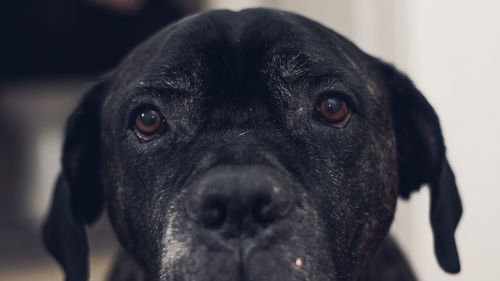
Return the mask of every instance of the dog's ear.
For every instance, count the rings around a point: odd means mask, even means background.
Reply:
[[[101,106],[105,97],[108,84],[104,80],[94,86],[86,93],[78,106],[70,116],[66,128],[66,132],[63,149],[62,162],[63,174],[69,185],[71,191],[70,196],[71,207],[72,213],[76,220],[87,223],[91,223],[97,218],[101,211],[103,206],[103,191],[101,187],[100,176],[100,114]]]
[[[105,82],[100,82],[85,94],[79,105],[70,117],[67,124],[62,157],[62,172],[59,176],[55,188],[51,209],[43,228],[43,239],[45,246],[61,265],[65,272],[67,281],[88,280],[88,246],[85,225],[94,222],[102,211],[104,199],[99,176],[100,172],[100,108],[105,95],[106,86]]]
[[[46,247],[62,267],[65,273],[67,281],[86,281],[88,278],[88,248],[87,237],[84,223],[76,220],[72,214],[70,200],[70,189],[66,180],[62,174],[58,178],[54,192],[52,204],[49,214],[43,228],[43,241]]]
[[[434,238],[434,246],[435,254],[440,265],[446,272],[455,273],[460,272],[460,264],[454,234],[462,213],[462,207],[454,175],[446,158],[444,142],[437,115],[429,103],[414,85],[410,79],[390,65],[380,63],[389,93],[397,144],[399,179],[399,194],[404,198],[408,198],[412,192],[418,190],[422,184],[428,184],[430,188],[431,203],[430,210],[430,217]]]

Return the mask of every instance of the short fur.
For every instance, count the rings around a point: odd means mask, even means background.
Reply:
[[[394,215],[398,194],[406,198],[423,184],[429,184],[431,197],[431,219],[437,259],[444,271],[457,272],[461,269],[453,235],[462,211],[453,174],[446,159],[443,139],[435,112],[409,79],[391,66],[364,53],[345,38],[317,23],[295,14],[270,9],[252,9],[239,12],[213,11],[190,17],[168,26],[134,50],[120,65],[89,91],[69,120],[63,154],[63,169],[57,184],[52,208],[44,229],[46,247],[60,262],[69,281],[87,280],[88,254],[85,225],[95,221],[105,206],[123,250],[114,272],[114,280],[354,280],[413,280],[413,274],[396,246],[387,236]],[[345,128],[335,128],[315,119],[316,103],[326,93],[336,93],[348,100],[354,113]],[[138,110],[145,106],[156,107],[166,119],[166,129],[156,138],[144,144],[134,133],[133,126]],[[208,225],[202,223],[208,201],[223,206],[227,218]],[[266,213],[260,204],[269,204],[273,208]]]

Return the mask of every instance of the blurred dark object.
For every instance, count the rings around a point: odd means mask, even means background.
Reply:
[[[30,76],[39,75],[61,75],[98,72],[111,68],[134,46],[165,25],[189,13],[198,10],[200,0],[185,1],[179,0],[16,0],[2,0],[0,6],[0,77]]]
[[[14,188],[20,185],[21,172],[21,161],[24,157],[22,148],[23,140],[18,128],[7,122],[7,116],[3,115],[5,109],[0,106],[0,126],[1,130],[0,139],[0,202],[1,209],[0,218],[0,227],[3,220],[6,219],[12,218],[15,212],[19,211],[14,204],[19,201],[19,197],[23,195],[18,189]]]
[[[98,6],[104,7],[116,12],[127,14],[128,13],[134,13],[138,11],[143,8],[146,2],[146,0],[84,0],[90,3],[92,3]]]

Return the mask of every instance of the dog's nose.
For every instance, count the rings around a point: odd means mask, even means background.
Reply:
[[[210,229],[225,229],[229,235],[248,234],[253,234],[257,231],[285,217],[290,211],[293,201],[291,189],[284,186],[269,169],[259,167],[247,166],[245,167],[221,167],[213,169],[196,184],[190,192],[186,201],[186,208],[189,216],[197,221],[203,226]]]

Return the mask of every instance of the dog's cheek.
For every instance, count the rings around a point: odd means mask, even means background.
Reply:
[[[111,155],[108,153],[103,156],[102,162],[103,162],[101,174],[106,202],[107,212],[116,235],[122,245],[128,250],[132,247],[132,242],[127,225],[127,221],[125,215],[124,188],[119,179],[123,178],[124,174],[123,170],[118,167],[120,166],[112,165],[110,159]]]
[[[157,272],[160,267],[161,254],[161,231],[166,212],[164,206],[165,199],[160,191],[153,188],[148,190],[144,186],[153,184],[148,183],[140,183],[140,180],[130,172],[131,167],[127,166],[131,163],[122,158],[124,153],[118,153],[116,148],[108,147],[109,153],[103,157],[102,173],[103,185],[107,202],[108,213],[115,233],[121,244],[126,251],[133,256],[143,269],[147,276],[152,276],[152,272]]]
[[[132,255],[142,268],[149,280],[156,280],[152,277],[161,269],[162,235],[163,225],[166,219],[164,208],[162,208],[163,200],[152,200],[152,198],[140,198],[127,191],[127,187],[114,186],[112,193],[114,199],[109,203],[108,208],[109,216],[116,234],[121,244],[128,253]],[[161,197],[157,193],[153,198]]]
[[[357,233],[353,238],[351,244],[354,252],[359,254],[356,258],[355,272],[359,272],[376,251],[386,236],[392,222],[394,215],[397,198],[397,186],[398,182],[395,140],[391,130],[373,130],[370,135],[371,140],[367,146],[360,155],[360,159],[364,159],[364,161],[358,163],[359,168],[355,169],[362,172],[355,177],[351,176],[350,178],[357,179],[357,183],[352,185],[360,188],[354,192],[350,194],[350,200],[360,207],[356,209],[354,214],[356,221],[363,222],[357,226]]]
[[[322,195],[318,199],[322,208],[328,209],[331,216],[325,219],[330,223],[332,234],[332,242],[336,252],[334,257],[338,275],[355,277],[378,248],[386,235],[393,219],[397,195],[397,166],[395,142],[390,123],[386,116],[374,117],[373,125],[363,122],[350,124],[359,126],[359,132],[353,129],[354,138],[349,138],[348,146],[328,145],[323,147],[324,151],[332,147],[328,154],[332,155],[327,159],[323,159],[324,163],[314,166],[327,168],[323,171],[323,181],[310,186],[323,186],[323,189],[318,190],[311,195],[318,194]],[[336,147],[349,148],[339,152]],[[380,124],[389,124],[381,127]]]

